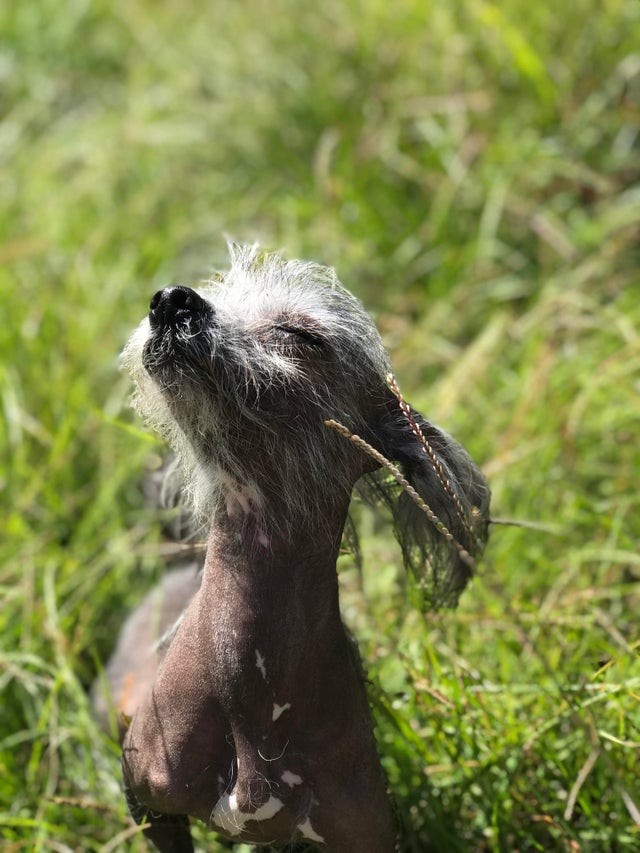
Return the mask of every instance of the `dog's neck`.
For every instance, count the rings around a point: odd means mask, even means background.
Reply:
[[[348,507],[348,496],[324,509],[322,528],[300,523],[287,524],[281,515],[272,526],[250,514],[241,516],[221,513],[215,518],[210,532],[203,581],[203,599],[210,601],[213,608],[212,621],[216,621],[222,609],[237,613],[236,637],[243,631],[259,635],[263,630],[270,641],[295,642],[299,633],[300,641],[314,633],[323,633],[340,623],[339,615],[336,564]],[[262,513],[261,519],[269,518],[268,513]]]
[[[358,658],[342,624],[339,609],[336,563],[348,505],[346,498],[326,512],[323,530],[313,530],[301,525],[285,536],[271,531],[265,544],[264,533],[249,517],[220,517],[212,527],[198,605],[200,634],[211,648],[210,667],[216,698],[230,726],[237,757],[237,777],[234,790],[239,803],[261,802],[269,793],[257,783],[276,774],[275,778],[307,779],[319,752],[328,748],[338,734],[361,726],[369,717]],[[370,751],[376,759],[372,741]],[[285,763],[279,766],[279,755]]]
[[[345,685],[338,682],[357,678],[352,649],[340,617],[336,565],[348,504],[347,496],[325,509],[322,529],[311,529],[302,523],[286,534],[275,532],[286,528],[280,523],[266,533],[261,523],[252,517],[220,516],[211,529],[199,603],[199,622],[212,653],[213,676],[223,690],[220,699],[231,720],[243,718],[252,729],[248,737],[264,737],[265,732],[272,732],[284,706],[297,707],[287,715],[293,721],[303,710],[306,716],[322,715]]]

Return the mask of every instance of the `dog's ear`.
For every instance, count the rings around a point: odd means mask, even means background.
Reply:
[[[450,436],[389,392],[372,425],[368,440],[378,451],[395,464],[419,499],[382,469],[362,479],[357,489],[368,500],[375,496],[389,506],[393,517],[395,533],[401,547],[405,564],[418,578],[426,599],[433,606],[454,605],[471,576],[476,559],[481,555],[488,537],[490,490],[484,477],[465,449]]]

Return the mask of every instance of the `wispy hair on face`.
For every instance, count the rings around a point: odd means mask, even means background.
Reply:
[[[359,301],[340,284],[333,270],[313,263],[287,260],[254,247],[230,245],[231,267],[198,289],[170,288],[155,296],[150,314],[130,339],[121,360],[135,382],[134,404],[150,426],[164,436],[178,457],[186,495],[199,519],[210,520],[219,513],[251,517],[266,531],[286,536],[292,528],[321,529],[331,506],[346,502],[357,480],[359,493],[389,506],[406,564],[420,577],[431,601],[452,603],[466,583],[487,539],[489,491],[480,471],[458,443],[407,405],[390,375],[389,360],[377,330]],[[359,437],[374,453],[326,426],[328,420],[339,423],[349,435]],[[375,457],[376,452],[396,466],[408,488]]]

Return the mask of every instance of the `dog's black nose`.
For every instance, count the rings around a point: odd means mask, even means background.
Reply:
[[[203,298],[191,288],[180,286],[172,286],[156,292],[150,303],[149,320],[151,328],[155,330],[164,328],[168,326],[175,327],[181,323],[187,322],[200,321],[211,313],[211,308]]]

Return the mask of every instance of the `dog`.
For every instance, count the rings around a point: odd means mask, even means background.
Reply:
[[[353,489],[389,506],[404,558],[434,603],[454,603],[468,580],[488,537],[490,492],[484,477],[461,445],[410,407],[401,395],[375,325],[359,301],[340,284],[333,270],[310,262],[289,261],[254,247],[231,245],[231,268],[198,290],[176,285],[155,293],[148,314],[128,343],[121,359],[135,382],[134,405],[150,426],[166,438],[175,453],[182,480],[182,493],[208,534],[203,571],[193,567],[167,574],[162,586],[131,617],[106,673],[124,723],[122,765],[125,791],[131,814],[161,853],[192,851],[188,816],[197,818],[229,841],[261,845],[305,842],[335,853],[389,853],[398,847],[396,826],[376,746],[360,657],[340,617],[336,563]],[[160,638],[158,652],[146,653],[152,638]]]

